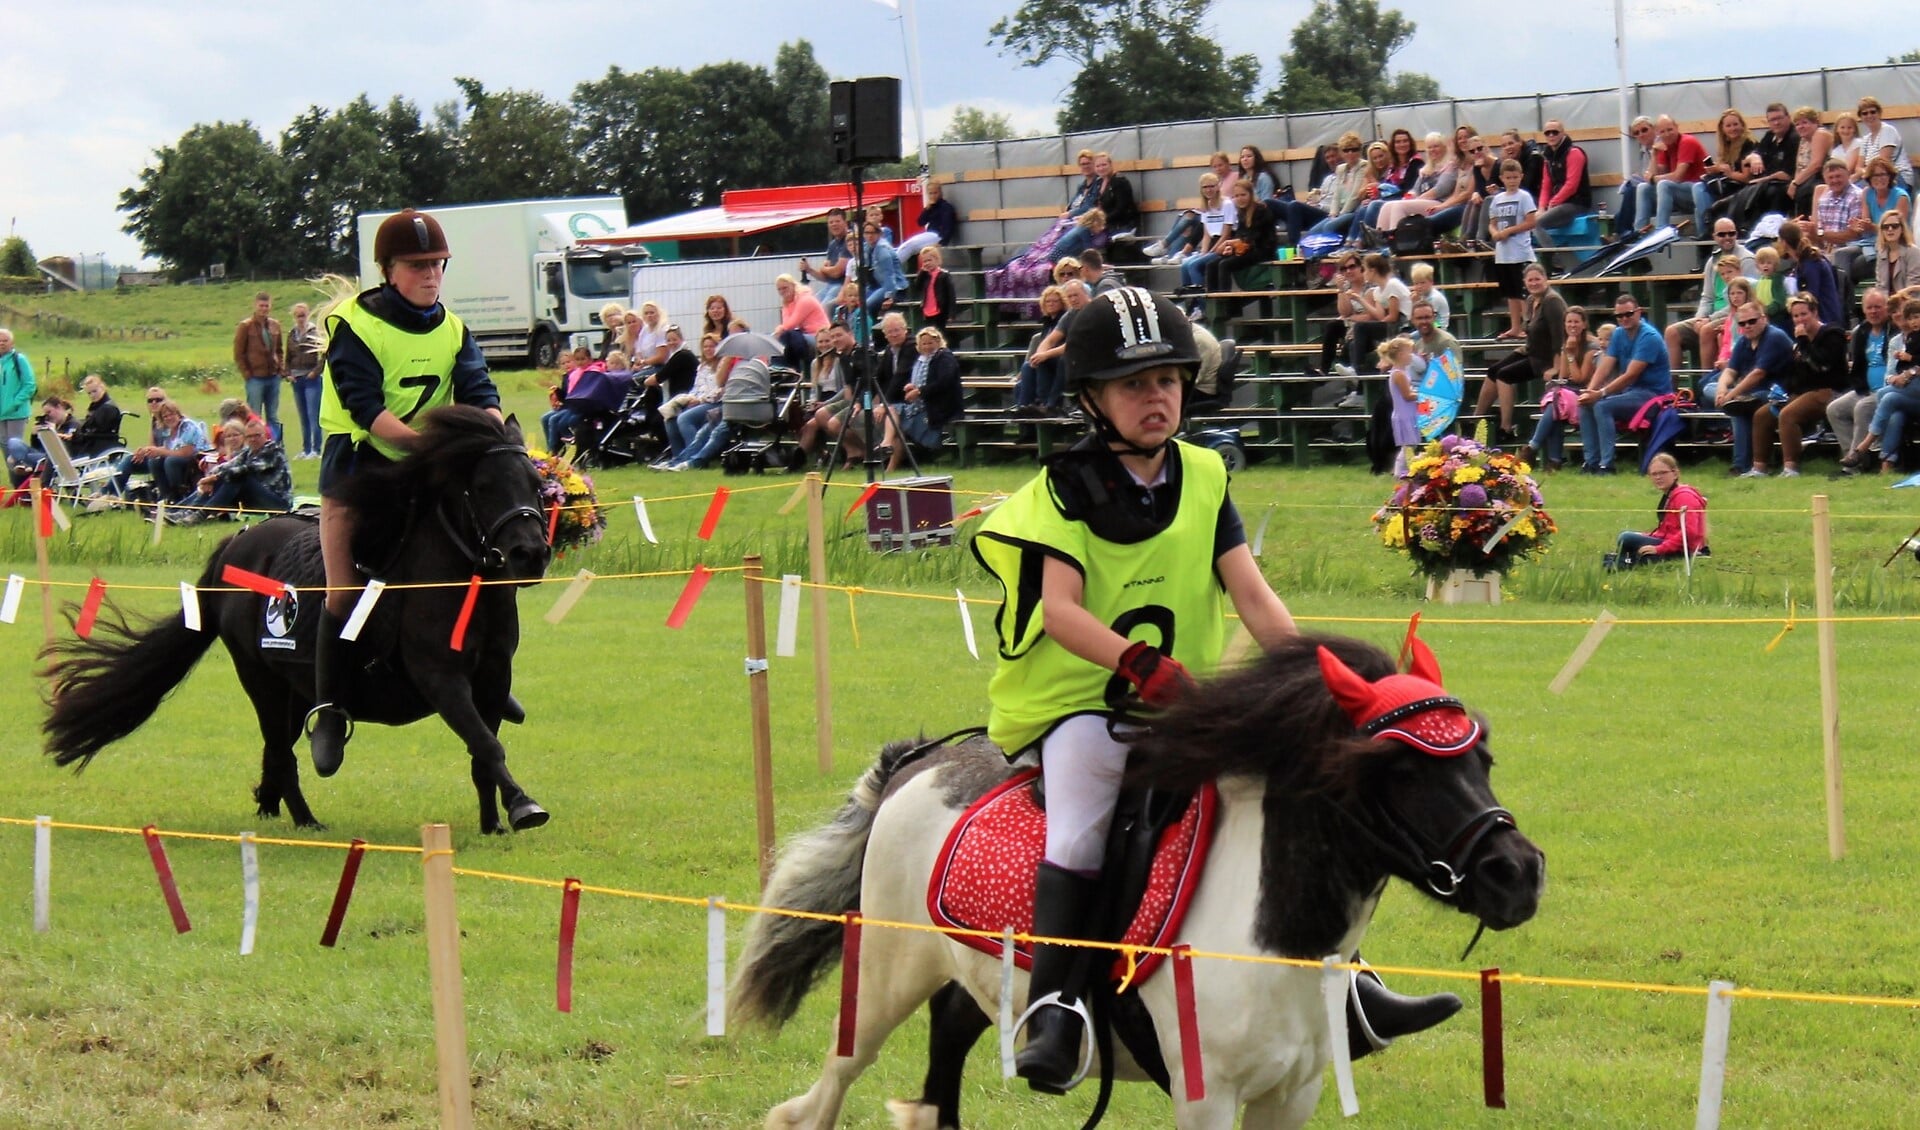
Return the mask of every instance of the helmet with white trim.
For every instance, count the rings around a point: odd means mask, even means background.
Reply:
[[[1188,318],[1169,300],[1140,287],[1121,287],[1096,296],[1073,315],[1065,346],[1065,387],[1072,398],[1098,384],[1162,365],[1180,366],[1190,384],[1201,361]]]

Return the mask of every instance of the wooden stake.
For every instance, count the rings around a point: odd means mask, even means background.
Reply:
[[[473,1127],[472,1092],[464,1012],[463,983],[459,952],[459,929],[455,900],[451,838],[448,824],[422,825],[423,865],[427,939],[435,1028],[440,1118],[442,1130],[469,1130]]]
[[[1597,616],[1589,631],[1548,687],[1551,692],[1557,694],[1563,693],[1596,651],[1618,618],[1608,610],[1602,610]]]
[[[833,767],[832,701],[829,662],[829,631],[827,591],[822,586],[828,584],[824,520],[824,483],[818,472],[810,472],[806,477],[810,580],[814,586],[811,591],[812,639],[814,662],[818,766],[821,776],[831,775]]]
[[[50,645],[54,641],[55,625],[54,599],[50,581],[50,566],[47,539],[41,532],[40,520],[43,486],[37,475],[30,477],[30,496],[36,558],[40,585],[43,616],[43,643]]]
[[[770,715],[764,598],[761,557],[750,553],[743,558],[744,569],[748,658],[746,662],[750,696],[759,870],[763,891],[770,877],[774,858],[775,823],[772,777]]]
[[[1812,499],[1814,558],[1819,676],[1829,854],[1833,861],[1841,860],[1846,852],[1839,724],[1838,690],[1833,588],[1833,571],[1828,496],[1816,493]]]

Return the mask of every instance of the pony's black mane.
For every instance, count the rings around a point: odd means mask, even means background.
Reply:
[[[1332,952],[1349,928],[1360,901],[1372,895],[1387,875],[1375,852],[1355,843],[1356,831],[1335,806],[1365,794],[1368,782],[1387,761],[1412,754],[1402,744],[1365,739],[1341,710],[1324,683],[1316,649],[1324,645],[1363,678],[1373,681],[1394,673],[1395,662],[1379,648],[1344,636],[1299,636],[1242,669],[1223,674],[1153,720],[1150,733],[1133,744],[1128,776],[1130,786],[1189,791],[1217,777],[1252,777],[1266,783],[1260,904],[1254,911],[1254,940],[1286,956],[1319,957]]]
[[[517,431],[480,409],[457,404],[429,410],[415,424],[423,439],[405,459],[359,471],[338,488],[337,497],[353,508],[358,516],[356,557],[363,546],[372,557],[392,552],[404,538],[418,502],[467,483],[476,460],[498,445],[521,442]]]

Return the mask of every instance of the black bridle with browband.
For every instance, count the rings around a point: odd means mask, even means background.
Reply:
[[[496,571],[506,566],[506,556],[495,543],[502,530],[515,520],[529,518],[540,524],[546,516],[537,508],[524,503],[504,510],[489,524],[483,523],[474,509],[470,489],[460,491],[461,504],[472,539],[457,530],[448,515],[448,508],[445,498],[436,508],[436,516],[450,540],[466,557],[471,565],[481,572]],[[521,444],[501,443],[486,448],[476,457],[475,462],[497,454],[512,454],[524,459],[530,458],[527,448]]]

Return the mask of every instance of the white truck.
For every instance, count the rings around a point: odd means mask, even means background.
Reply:
[[[644,246],[598,247],[582,243],[627,227],[622,198],[610,196],[540,199],[427,208],[442,225],[452,252],[441,296],[444,303],[465,322],[490,362],[527,363],[539,368],[552,368],[563,348],[598,345],[602,330],[598,312],[608,301],[628,305],[632,290],[631,266],[648,259]],[[362,285],[377,286],[382,276],[372,254],[376,228],[393,212],[375,212],[357,217]]]

